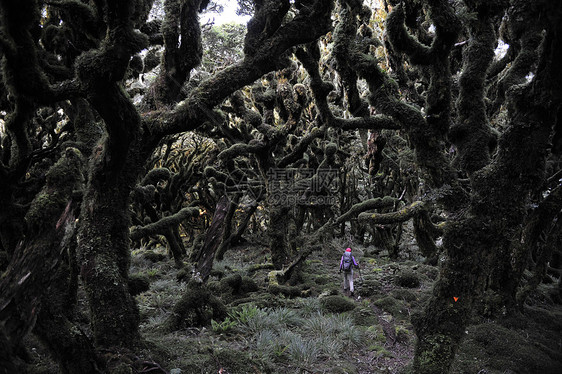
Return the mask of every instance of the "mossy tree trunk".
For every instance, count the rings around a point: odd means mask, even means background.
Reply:
[[[127,287],[130,252],[128,201],[129,193],[132,188],[135,176],[128,173],[99,165],[95,172],[90,175],[83,202],[78,241],[78,253],[82,279],[89,298],[94,334],[97,344],[107,347],[118,346],[133,346],[138,343],[139,336],[138,329],[139,318],[136,304]]]
[[[289,259],[289,245],[288,240],[289,222],[290,216],[289,218],[290,207],[279,204],[278,205],[270,206],[269,211],[268,236],[273,265],[277,269],[281,269],[286,264]]]
[[[188,80],[192,69],[199,65],[202,57],[201,33],[199,22],[192,22],[197,19],[202,3],[208,3],[208,1],[196,0],[181,1],[177,0],[165,0],[164,5],[165,16],[161,28],[164,44],[163,64],[157,80],[150,91],[144,98],[145,105],[152,110],[165,105],[170,105],[176,103],[181,95],[184,83]]]
[[[130,256],[129,218],[129,196],[140,174],[143,160],[139,153],[143,148],[139,113],[118,83],[123,79],[130,57],[147,45],[147,38],[134,30],[134,2],[109,3],[106,10],[108,32],[102,48],[81,56],[76,65],[78,77],[89,90],[88,100],[104,121],[107,135],[94,151],[82,204],[78,240],[78,258],[81,268],[80,272],[89,300],[95,343],[101,347],[133,347],[138,344],[140,336],[138,329],[139,317],[137,305],[128,288],[128,276]]]
[[[0,284],[2,336],[5,328],[11,349],[2,350],[7,355],[6,362],[17,366],[22,348],[22,339],[32,328],[53,354],[65,374],[79,372],[92,373],[96,372],[97,355],[89,339],[72,321],[70,317],[75,293],[73,273],[68,267],[73,265],[71,245],[74,239],[75,211],[77,203],[72,204],[73,190],[81,188],[83,160],[80,152],[74,148],[68,148],[63,156],[48,172],[46,185],[34,200],[26,216],[26,224],[31,231],[14,253],[12,260]],[[45,284],[51,285],[46,291]]]
[[[217,252],[217,259],[222,260],[226,252],[230,247],[235,246],[242,241],[242,236],[246,231],[249,225],[250,221],[252,217],[256,211],[259,205],[258,201],[254,201],[244,212],[241,221],[235,228],[235,232],[228,235],[225,234],[224,238]]]
[[[231,205],[227,197],[224,194],[217,203],[211,224],[205,235],[205,240],[201,248],[196,259],[197,263],[196,270],[203,281],[206,281],[210,274],[213,264],[216,252],[223,238],[224,227],[229,207]]]

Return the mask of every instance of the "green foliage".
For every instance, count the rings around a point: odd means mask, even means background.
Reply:
[[[218,322],[213,319],[211,319],[211,327],[214,332],[218,334],[227,333],[231,332],[233,328],[237,327],[237,323],[235,320],[231,320],[230,317],[226,317],[222,322]]]
[[[304,298],[297,301],[296,306],[299,310],[299,313],[304,317],[309,317],[317,313],[320,308],[320,302],[318,298]]]
[[[146,271],[146,275],[150,278],[157,278],[159,275],[159,270],[157,269],[149,269]]]
[[[229,316],[236,322],[240,324],[246,324],[261,311],[254,305],[249,304],[245,304],[240,307],[233,310],[233,311],[229,312]]]
[[[283,295],[289,297],[294,297],[301,296],[301,290],[299,287],[295,287],[283,285],[275,284],[271,284],[269,287],[269,292],[270,292],[275,295]]]
[[[406,343],[409,341],[410,337],[410,333],[408,329],[403,326],[399,325],[395,327],[395,331],[396,341],[400,342],[401,343]]]
[[[317,361],[321,351],[318,344],[318,341],[305,338],[299,334],[293,333],[290,331],[284,331],[280,337],[282,341],[287,341],[287,356],[289,360],[298,366],[303,365],[309,365]]]
[[[203,62],[203,67],[209,70],[231,64],[240,59],[243,55],[242,48],[244,38],[246,31],[246,26],[238,23],[224,23],[226,24],[216,25],[203,33],[203,44],[205,48]]]
[[[351,314],[356,325],[365,326],[370,326],[378,323],[378,318],[371,305],[367,304],[363,304],[352,311]]]

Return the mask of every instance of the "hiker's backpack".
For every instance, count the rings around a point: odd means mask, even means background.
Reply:
[[[352,260],[352,256],[351,252],[345,252],[343,255],[343,270],[347,272],[349,272],[352,268],[353,261]]]

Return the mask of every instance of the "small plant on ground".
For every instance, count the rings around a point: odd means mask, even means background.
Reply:
[[[227,333],[231,332],[237,325],[236,321],[230,319],[230,317],[226,317],[224,321],[220,322],[218,322],[213,319],[211,321],[211,326],[213,331],[218,334]]]
[[[239,308],[235,309],[228,314],[233,320],[238,322],[241,324],[246,324],[260,312],[258,308],[254,305],[250,304],[244,304]]]

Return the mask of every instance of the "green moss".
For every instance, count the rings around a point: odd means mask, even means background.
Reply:
[[[224,278],[220,280],[221,293],[232,292],[239,293],[242,283],[242,276],[239,274],[234,274]]]
[[[421,373],[441,373],[447,370],[453,352],[451,351],[452,343],[450,338],[441,334],[437,334],[429,337],[423,342],[418,344],[423,344],[423,351],[418,357],[417,355],[414,364],[415,371]]]
[[[257,284],[254,279],[251,278],[246,276],[242,277],[241,291],[245,294],[249,292],[253,292],[258,291],[259,288]]]
[[[420,281],[419,277],[413,270],[409,269],[402,269],[395,277],[395,282],[398,286],[410,288],[416,288],[420,286]]]
[[[191,272],[191,270],[184,267],[185,268],[180,269],[176,274],[176,279],[180,282],[188,282],[191,277],[192,270]]]
[[[496,370],[500,372],[511,371],[523,374],[540,373],[560,373],[562,369],[562,353],[549,342],[540,342],[532,338],[528,332],[516,329],[509,329],[493,322],[470,327],[464,341],[460,347],[457,357],[452,369],[452,373],[471,372],[477,372],[483,369],[490,370]]]
[[[476,302],[475,304],[475,308],[479,315],[487,317],[494,317],[502,315],[504,310],[504,304],[501,296],[497,292],[490,290],[486,290]]]
[[[322,274],[315,277],[314,278],[314,282],[319,285],[323,285],[331,282],[332,278],[330,276]]]
[[[354,302],[348,298],[338,295],[334,295],[325,297],[321,300],[321,304],[324,310],[328,312],[335,313],[341,313],[352,310],[356,307]]]
[[[411,333],[410,332],[406,327],[400,325],[396,325],[398,326],[395,326],[395,331],[396,341],[397,341],[401,343],[407,343],[409,342]]]
[[[273,373],[272,369],[268,363],[261,362],[253,359],[245,352],[240,351],[228,348],[223,348],[213,352],[212,358],[208,359],[203,366],[207,369],[209,373],[217,373],[221,368],[227,372],[232,373],[252,373],[256,372],[263,373]],[[213,368],[212,371],[208,369]]]
[[[366,330],[366,335],[372,342],[370,343],[374,344],[374,347],[380,347],[380,345],[385,343],[386,342],[386,338],[383,327],[378,324],[377,324],[369,326]]]
[[[218,282],[209,282],[209,287],[217,293],[221,295],[221,297],[227,304],[234,300],[246,297],[249,292],[254,292],[258,290],[257,283],[252,278],[238,274],[232,274],[222,279]]]
[[[403,319],[408,318],[408,311],[406,306],[404,302],[398,300],[390,296],[386,296],[376,300],[374,304],[390,314],[394,317],[398,319]]]
[[[223,303],[216,297],[210,293],[208,288],[197,280],[193,279],[188,283],[186,292],[174,307],[173,312],[165,323],[167,329],[171,331],[178,329],[184,326],[192,327],[193,326],[206,326],[210,324],[211,319],[222,320],[226,315],[226,309]]]
[[[56,192],[45,191],[38,194],[33,201],[32,205],[26,216],[26,220],[29,226],[35,229],[39,228],[46,218],[50,218],[53,219],[55,214],[60,213],[64,206],[66,200],[64,195]]]
[[[376,314],[372,308],[367,306],[356,307],[352,312],[351,311],[355,324],[361,326],[370,326],[378,324],[378,318]]]
[[[377,277],[373,276],[365,276],[361,285],[357,287],[358,294],[363,297],[368,297],[376,295],[381,293],[383,287],[381,281]]]
[[[397,299],[402,300],[403,300],[410,303],[410,302],[414,302],[418,300],[418,297],[415,292],[410,291],[412,290],[404,289],[395,289],[391,291],[392,298],[393,297]]]
[[[301,288],[297,287],[282,285],[276,284],[278,285],[272,284],[274,285],[270,285],[268,289],[270,293],[274,294],[275,295],[283,295],[287,297],[296,297],[301,296],[302,292]]]
[[[439,270],[438,268],[434,266],[417,264],[413,266],[413,270],[416,270],[420,276],[426,277],[431,280],[436,280],[439,275]]]

